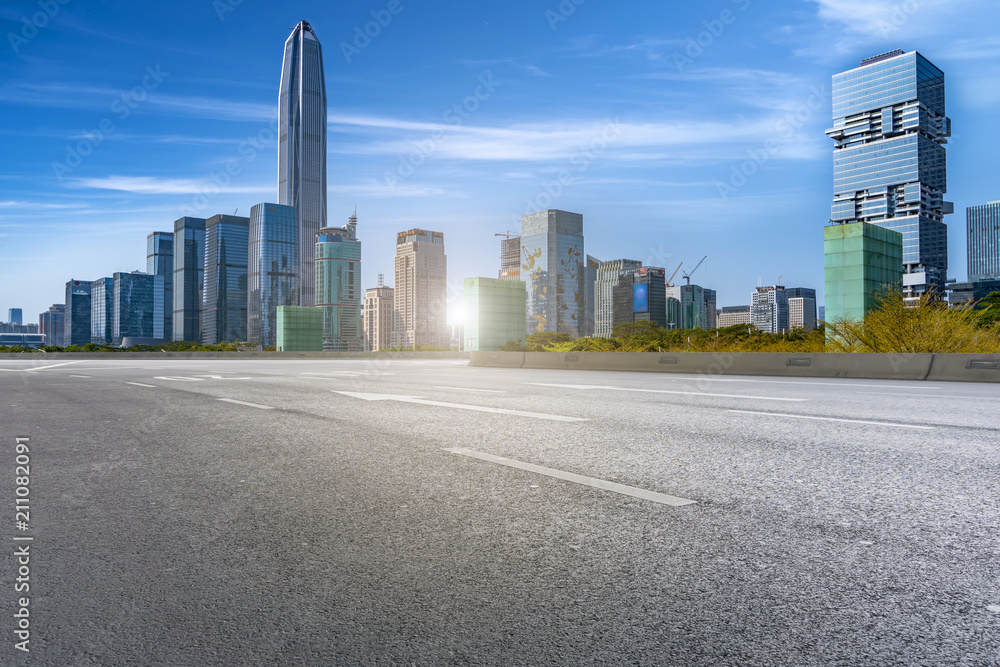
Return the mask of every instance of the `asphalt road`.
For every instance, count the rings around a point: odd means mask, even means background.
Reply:
[[[0,539],[6,542],[0,584],[0,664],[71,665],[1000,665],[1000,385],[688,376],[633,373],[470,368],[457,361],[94,360],[55,362],[0,360]],[[30,436],[30,521],[18,530],[15,436]],[[28,595],[30,654],[16,648],[17,610]],[[30,550],[29,593],[15,593],[19,548]]]

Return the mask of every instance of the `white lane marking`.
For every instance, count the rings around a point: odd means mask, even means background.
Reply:
[[[734,378],[726,378],[713,375],[707,376],[678,377],[656,378],[660,380],[681,381],[703,381],[705,377],[709,377],[711,382],[739,382],[752,383],[831,386],[844,387],[885,388],[906,389],[928,389],[924,382],[913,381],[914,386],[906,385],[879,385],[880,380],[873,380],[868,384],[849,384],[845,382],[822,382],[800,381],[765,380]]]
[[[369,401],[393,401],[433,406],[501,414],[566,422],[574,422],[589,421],[589,419],[506,409],[472,405],[451,403],[427,400],[412,396],[334,391],[336,393]]]
[[[300,375],[313,376],[370,376],[391,375],[395,375],[395,373],[389,372],[383,372],[377,371],[373,372],[359,371],[332,371],[323,373],[307,372],[300,373]]]
[[[249,377],[223,377],[219,375],[199,375],[196,377],[203,378],[207,378],[221,380],[249,380],[253,378]]]
[[[134,382],[126,382],[126,384],[150,388],[157,388],[157,386],[156,385],[152,385]]]
[[[218,398],[219,401],[231,403],[266,410],[270,410],[275,409],[272,407],[238,400],[234,399],[222,398]]]
[[[454,390],[475,392],[494,393],[505,393],[504,391],[483,389],[478,389],[462,387],[438,386],[433,387],[439,389]]]
[[[785,398],[761,396],[724,394],[649,389],[627,388],[612,386],[538,383],[524,383],[530,385],[582,390],[604,390],[634,392],[713,397],[735,398],[755,400],[766,400],[788,402],[803,402],[809,400],[802,398]]]
[[[205,381],[201,378],[188,377],[180,376],[155,376],[154,379],[168,380],[173,381]]]
[[[68,376],[70,377],[81,378],[91,378],[91,376],[83,375],[78,375],[72,374]]]
[[[26,372],[36,372],[42,370],[75,364],[83,363],[83,359],[79,361],[74,361],[66,362],[44,366],[36,367],[24,370]]]
[[[696,504],[697,501],[690,500],[626,485],[568,472],[483,453],[466,448],[457,447],[444,449],[448,452],[482,460],[584,485],[671,506],[682,506]]]
[[[836,418],[801,415],[778,413],[746,411],[740,410],[728,410],[728,412],[734,413],[760,415],[801,419],[851,423],[892,427],[926,430],[934,430],[934,427],[884,422],[859,420]]]
[[[934,394],[890,394],[874,392],[855,392],[856,395],[891,396],[909,398],[935,398],[956,399],[972,401],[1000,401],[1000,397],[990,397],[970,396],[956,395]]]

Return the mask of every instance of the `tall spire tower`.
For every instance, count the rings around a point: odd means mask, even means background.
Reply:
[[[279,99],[279,153],[278,204],[295,206],[298,232],[298,271],[300,295],[299,304],[305,306],[315,305],[315,258],[313,252],[318,231],[327,225],[327,104],[321,45],[309,22],[302,21],[294,29],[285,44]]]

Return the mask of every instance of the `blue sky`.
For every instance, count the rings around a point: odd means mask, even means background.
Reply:
[[[720,0],[697,3],[583,0],[394,0],[327,2],[208,0],[144,3],[103,0],[5,1],[0,9],[0,320],[9,307],[23,307],[27,322],[63,298],[64,283],[145,268],[145,235],[166,230],[183,214],[205,217],[275,200],[277,148],[273,130],[284,40],[298,20],[309,20],[323,43],[329,107],[329,224],[342,225],[357,205],[365,287],[375,286],[379,272],[391,285],[395,233],[415,226],[444,232],[449,264],[449,320],[460,318],[462,279],[478,275],[495,276],[499,263],[498,233],[519,230],[517,219],[528,210],[556,208],[584,214],[587,253],[604,260],[626,257],[674,270],[681,261],[688,270],[707,254],[693,281],[719,291],[719,306],[745,304],[758,281],[823,289],[822,229],[829,216],[832,183],[830,77],[864,58],[893,49],[918,50],[946,72],[948,112],[955,130],[949,148],[950,276],[965,280],[965,207],[1000,199],[997,162],[1000,53],[996,3],[979,0]]]

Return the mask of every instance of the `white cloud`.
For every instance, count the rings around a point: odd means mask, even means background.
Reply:
[[[152,177],[118,176],[110,176],[101,178],[93,178],[73,179],[70,187],[79,188],[86,188],[121,191],[139,194],[163,194],[167,195],[203,193],[207,188],[215,188],[210,180],[200,179],[164,179]],[[223,192],[227,194],[256,193],[273,190],[273,184],[258,186],[235,186],[223,188]]]

